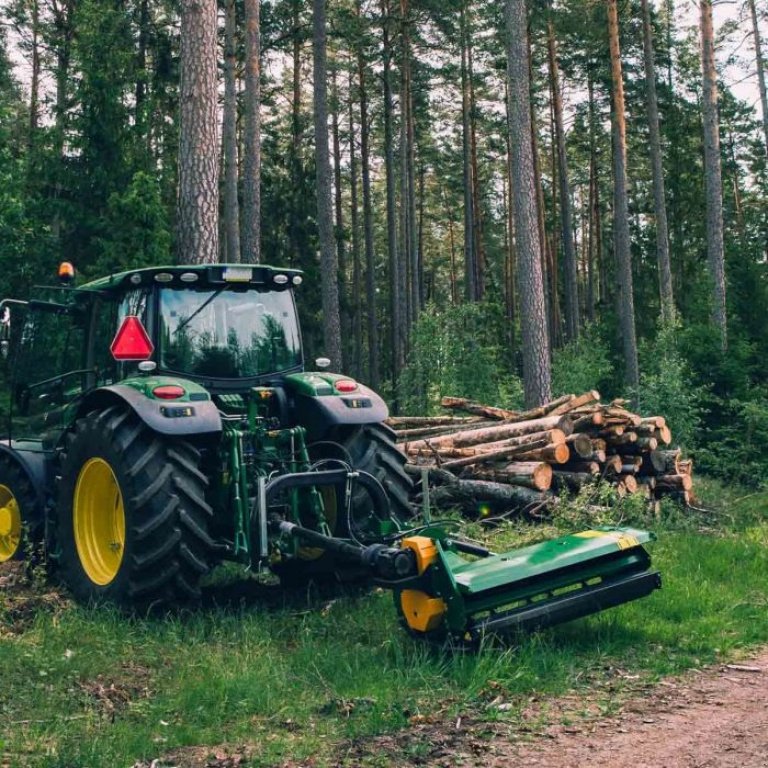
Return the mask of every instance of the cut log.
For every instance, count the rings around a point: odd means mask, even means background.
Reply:
[[[651,437],[655,437],[660,445],[670,445],[672,442],[672,434],[670,429],[667,426],[654,430]]]
[[[685,475],[693,475],[693,459],[688,459],[686,460],[679,460],[677,464],[678,468],[678,474]]]
[[[622,457],[618,455],[611,455],[606,457],[605,465],[605,469],[607,473],[617,474],[621,472],[621,469],[623,465],[622,461]]]
[[[614,407],[610,407],[605,410],[606,423],[612,423],[613,421],[635,427],[641,426],[642,422],[641,417],[622,408]]]
[[[386,424],[396,431],[411,428],[421,428],[439,426],[455,426],[460,428],[469,424],[476,423],[483,420],[474,416],[465,417],[447,416],[432,416],[428,417],[410,416],[402,417],[390,417],[384,421]]]
[[[663,451],[659,450],[655,451],[656,456],[656,460],[660,467],[658,474],[680,474],[681,451],[679,449],[675,450]]]
[[[620,468],[620,474],[630,474],[635,475],[638,470],[634,463],[630,464],[622,464]]]
[[[533,420],[548,416],[559,406],[569,402],[575,398],[574,394],[569,394],[563,396],[543,405],[518,414],[517,420]]]
[[[462,447],[467,447],[484,443],[532,434],[553,429],[559,429],[567,435],[572,433],[572,420],[567,416],[555,416],[533,420],[511,423],[503,423],[484,428],[464,430],[433,438],[430,442],[436,449],[443,446]],[[427,447],[423,444],[414,447]]]
[[[503,447],[492,451],[481,451],[476,449],[473,455],[456,459],[449,460],[442,463],[442,468],[451,469],[478,464],[492,462],[511,457],[521,453],[524,453],[532,449],[541,449],[549,445],[545,439],[530,443],[526,443],[523,445],[515,445]]]
[[[606,440],[609,440],[614,438],[623,436],[625,432],[625,427],[622,425],[615,425],[604,429],[600,429],[597,433],[597,436]]]
[[[446,484],[433,490],[430,496],[432,502],[439,506],[463,505],[465,511],[472,511],[479,515],[478,506],[483,503],[489,503],[507,508],[524,508],[549,503],[551,499],[548,495],[525,487],[478,480],[456,480],[455,482]]]
[[[551,487],[553,470],[549,464],[542,462],[514,462],[500,468],[478,468],[472,471],[473,477],[481,479],[518,485],[541,491],[546,491]]]
[[[592,427],[604,425],[604,415],[599,411],[594,412],[594,413],[586,415],[579,415],[574,423],[574,431],[577,432],[584,431]]]
[[[593,450],[598,451],[598,450],[602,451],[606,451],[607,447],[606,439],[600,438],[592,438],[591,442]]]
[[[586,458],[592,453],[593,449],[592,441],[590,439],[587,435],[579,433],[575,433],[566,437],[566,442],[575,454],[582,458]]]
[[[562,471],[557,469],[553,471],[552,483],[552,487],[558,490],[565,488],[574,491],[578,491],[583,485],[596,481],[596,476],[583,472],[574,472]]]
[[[575,409],[600,400],[600,393],[595,390],[591,391],[575,397],[556,407],[548,412],[549,415],[558,415],[568,413]]]
[[[657,492],[666,491],[690,491],[693,485],[693,481],[691,475],[663,475],[656,478],[657,482],[656,487]]]
[[[665,456],[666,452],[656,450],[656,451],[647,452],[642,454],[643,463],[641,469],[641,474],[648,475],[657,475],[667,473],[667,463]],[[673,467],[672,472],[676,473],[676,469]]]
[[[605,463],[607,459],[606,454],[604,450],[593,450],[588,456],[582,457],[584,460],[597,462],[601,465]]]
[[[533,433],[516,437],[509,438],[492,442],[478,444],[473,450],[484,451],[495,450],[509,446],[524,446],[545,440],[547,444],[559,445],[565,443],[566,439],[566,434],[561,430],[555,429]]]
[[[637,493],[638,489],[638,484],[637,480],[633,474],[620,474],[619,477],[619,482],[622,483],[628,494],[632,494]]]
[[[435,437],[454,434],[458,431],[466,429],[466,425],[453,426],[449,425],[441,425],[430,427],[420,427],[409,429],[396,430],[396,438],[399,442],[415,440],[421,438]],[[497,424],[498,422],[482,421],[472,422],[472,428],[481,428]]]
[[[465,398],[451,397],[443,397],[440,405],[444,408],[460,410],[479,416],[495,420],[512,420],[517,419],[522,415],[518,412],[472,402]]]
[[[582,473],[590,475],[598,475],[600,472],[600,466],[597,462],[589,461],[571,461],[562,467],[558,467],[558,470],[562,469],[569,472]]]
[[[666,426],[666,418],[659,416],[643,417],[640,423],[644,424],[648,424],[652,425],[656,428],[660,429]]]
[[[569,447],[563,443],[558,445],[551,444],[539,449],[519,454],[515,457],[519,460],[526,461],[544,461],[556,464],[563,464],[569,461],[571,454]]]
[[[623,446],[637,442],[638,438],[637,433],[633,431],[628,431],[618,435],[615,435],[606,439],[609,446]]]

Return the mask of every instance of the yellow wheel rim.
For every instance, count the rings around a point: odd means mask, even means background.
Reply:
[[[7,486],[0,484],[0,563],[9,560],[19,551],[22,535],[22,525],[20,508],[15,496]]]
[[[125,514],[122,492],[113,470],[103,458],[92,458],[81,469],[75,489],[73,508],[74,539],[81,565],[91,581],[99,586],[107,586],[117,575],[124,557],[125,539]]]

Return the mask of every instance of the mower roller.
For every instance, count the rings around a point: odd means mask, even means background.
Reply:
[[[206,265],[147,268],[112,275],[75,288],[72,284],[36,289],[33,299],[0,301],[0,353],[6,361],[7,416],[0,446],[0,561],[40,556],[82,602],[111,602],[132,610],[173,605],[200,597],[200,581],[221,561],[236,561],[249,569],[273,571],[286,584],[322,577],[365,578],[392,590],[401,621],[418,636],[476,641],[486,634],[539,627],[574,619],[648,594],[661,585],[644,546],[653,535],[629,528],[594,529],[498,555],[453,535],[448,528],[420,518],[410,501],[412,483],[385,419],[389,411],[380,396],[354,379],[325,371],[327,361],[317,360],[318,371],[305,371],[294,292],[303,280],[299,271],[259,265]],[[59,275],[70,280],[74,272],[66,266]]]

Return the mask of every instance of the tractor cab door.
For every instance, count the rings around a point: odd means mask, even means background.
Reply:
[[[42,441],[44,448],[53,448],[68,423],[68,411],[87,386],[92,370],[86,368],[86,332],[90,317],[90,307],[86,305],[39,301],[32,301],[23,306],[11,307],[9,370],[10,385],[9,424],[10,437],[14,440]]]

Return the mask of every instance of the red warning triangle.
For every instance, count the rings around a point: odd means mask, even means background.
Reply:
[[[137,316],[126,316],[113,341],[110,348],[113,357],[119,361],[138,361],[147,360],[153,353],[154,347],[143,325]]]

